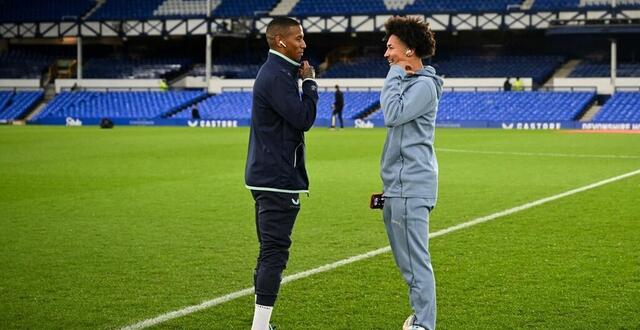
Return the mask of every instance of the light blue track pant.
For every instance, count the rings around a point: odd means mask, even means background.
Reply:
[[[434,330],[436,322],[436,304],[435,281],[430,255],[428,248],[429,216],[430,205],[428,199],[418,198],[400,198],[386,197],[383,212],[384,221],[390,244],[397,265],[404,279],[409,287],[409,293],[410,303],[416,316],[415,324],[430,330]]]

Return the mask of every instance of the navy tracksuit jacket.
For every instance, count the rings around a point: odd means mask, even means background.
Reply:
[[[268,58],[257,74],[253,89],[253,100],[249,146],[245,172],[245,182],[248,189],[255,190],[270,191],[290,193],[301,193],[308,192],[309,182],[305,167],[305,159],[304,132],[311,128],[316,118],[316,105],[318,100],[317,83],[312,80],[307,80],[302,83],[302,96],[300,96],[298,84],[298,73],[299,67],[290,62],[280,54],[270,50]]]

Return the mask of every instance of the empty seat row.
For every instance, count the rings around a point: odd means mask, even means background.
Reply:
[[[182,92],[64,92],[55,97],[35,119],[51,117],[98,118],[104,117],[117,118],[158,118],[175,112],[174,118],[191,118],[190,104],[202,99],[197,105],[201,118],[217,120],[251,119],[252,92],[225,92],[205,98],[205,93],[197,91],[184,91]],[[535,92],[444,92],[440,101],[437,118],[438,121],[539,121],[544,122],[577,120],[595,100],[595,92]],[[592,120],[596,122],[640,122],[640,92],[618,92],[611,97]],[[24,115],[26,110],[31,109],[42,96],[42,91],[37,92],[0,92],[0,119],[14,119]],[[347,119],[361,118],[371,110],[379,107],[379,91],[345,91],[343,117]],[[330,119],[335,95],[333,91],[319,92],[317,119]],[[383,119],[383,112],[379,110],[368,117],[368,119]]]
[[[31,0],[27,1],[19,0],[4,0],[0,2],[0,22],[30,22],[53,21],[74,21],[80,19],[96,2],[92,0],[57,0],[53,1],[47,0]]]
[[[218,120],[235,119],[247,119],[251,118],[252,101],[252,92],[224,92],[220,94],[212,96],[201,102],[197,105],[200,114],[203,119],[214,119]],[[344,94],[344,99],[343,118],[350,119],[354,119],[360,117],[364,111],[373,107],[379,103],[379,92],[356,92],[346,91]],[[333,92],[320,92],[317,108],[317,118],[326,119],[331,117],[334,94]],[[187,108],[186,110],[176,114],[174,118],[191,118],[191,112]]]
[[[617,92],[609,99],[595,116],[592,121],[596,122],[633,123],[640,123],[640,92]]]
[[[467,120],[490,121],[568,121],[575,120],[594,101],[595,93],[589,92],[444,92],[440,101],[437,117],[437,121],[454,121]],[[376,119],[383,118],[383,111],[378,111],[369,118]]]
[[[116,118],[158,118],[168,113],[182,108],[204,96],[204,92],[196,91],[182,91],[180,92],[63,92],[56,96],[43,110],[36,119],[48,117],[99,118],[103,117]]]
[[[531,9],[538,10],[575,10],[584,8],[593,9],[600,9],[610,7],[613,1],[609,0],[582,0],[584,1],[576,0],[535,0]],[[640,0],[616,0],[616,6],[622,8],[640,8]]]
[[[185,59],[175,59],[167,58],[165,59],[146,59],[140,60],[118,59],[91,59],[86,62],[84,69],[84,77],[89,78],[111,78],[115,79],[120,78],[155,79],[162,78],[168,74],[177,72],[181,70],[189,64],[191,60]]]
[[[22,91],[16,92],[0,91],[0,120],[10,120],[21,119],[44,97],[44,91]]]
[[[457,78],[476,77],[531,77],[535,83],[542,84],[562,63],[565,59],[560,56],[452,56],[435,59],[431,65],[435,68],[438,75]],[[350,77],[357,78],[384,78],[388,72],[389,68],[387,61],[381,56],[357,57],[350,62],[337,62],[320,76],[326,78],[345,78]]]
[[[407,14],[416,13],[420,14],[429,13],[460,12],[485,12],[489,11],[498,12],[506,11],[510,5],[519,5],[524,1],[518,0],[437,0],[403,1],[367,0],[346,1],[338,0],[327,0],[323,1],[309,0],[300,0],[289,14],[294,16],[337,15],[372,14],[387,14],[391,13],[400,14]]]
[[[581,62],[572,71],[569,76],[572,77],[609,77],[611,73],[611,67],[609,63]],[[619,77],[640,77],[640,63],[618,63],[616,69],[616,75]]]

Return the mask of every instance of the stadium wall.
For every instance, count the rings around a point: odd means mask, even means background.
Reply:
[[[63,91],[69,91],[75,88],[80,88],[88,90],[101,91],[125,91],[148,90],[160,90],[161,79],[82,79],[78,84],[78,80],[74,79],[56,79],[55,86],[56,93],[59,93]]]
[[[36,79],[0,79],[0,90],[35,90],[40,89],[40,80]]]
[[[585,123],[574,121],[540,122],[534,121],[511,122],[493,121],[438,121],[436,127],[441,128],[488,128],[510,130],[627,130],[640,131],[640,123]],[[197,129],[214,128],[218,129],[244,127],[249,126],[249,120],[205,120],[145,118],[140,119],[132,118],[117,118],[112,120],[116,126],[179,126]],[[29,124],[44,125],[89,126],[99,126],[101,118],[46,118],[28,122]],[[383,120],[352,120],[344,119],[345,127],[360,128],[368,128],[385,127]],[[314,125],[316,129],[330,126],[330,119],[317,119]]]
[[[614,87],[611,83],[611,79],[607,77],[601,78],[591,77],[589,78],[553,78],[552,85],[555,89],[569,88],[576,89],[587,87],[596,88],[597,90],[597,94],[611,95],[617,89],[633,89],[638,90],[640,87],[640,78],[616,78]]]

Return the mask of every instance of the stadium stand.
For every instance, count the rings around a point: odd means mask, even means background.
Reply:
[[[223,92],[198,103],[198,109],[202,119],[249,119],[251,116],[252,100],[252,92]],[[347,119],[353,119],[361,117],[363,113],[372,108],[379,105],[379,92],[358,92],[344,91],[345,105],[343,112],[343,117]],[[331,119],[332,107],[334,100],[334,92],[320,92],[319,95],[317,118],[322,119]],[[191,118],[191,112],[186,110],[176,114],[174,118]]]
[[[57,0],[53,1],[47,0],[28,0],[28,6],[25,6],[26,1],[20,0],[4,0],[0,2],[0,22],[29,22],[52,21],[74,21],[78,19],[95,5],[95,0]]]
[[[552,10],[573,9],[579,9],[580,0],[535,0],[532,9],[537,10]]]
[[[164,78],[168,75],[175,74],[186,68],[192,62],[188,59],[184,58],[170,58],[152,59],[148,58],[139,60],[106,58],[108,59],[91,59],[86,62],[84,70],[84,77],[89,78],[108,78],[117,79],[122,78],[151,79]]]
[[[33,106],[42,99],[44,95],[44,91],[24,91],[16,92],[0,91],[0,120],[5,121],[19,119],[23,118]]]
[[[166,0],[153,12],[153,16],[172,17],[182,17],[207,16],[207,1],[197,0]],[[212,0],[212,12],[221,2],[221,0]]]
[[[214,64],[211,69],[212,71],[212,75],[226,78],[245,79],[254,79],[261,65],[259,64]],[[206,69],[204,64],[196,64],[190,72],[190,75],[195,76],[205,76]]]
[[[133,19],[138,19],[143,20],[153,18],[154,12],[165,0],[138,0],[134,1],[126,0],[107,0],[105,4],[89,17],[89,20],[110,20]]]
[[[358,57],[349,62],[339,62],[335,63],[326,71],[319,76],[323,78],[384,78],[390,69],[388,63],[382,56],[378,55],[376,56],[370,56]]]
[[[212,96],[198,103],[198,109],[202,119],[249,119],[251,116],[251,111],[252,93],[248,92],[226,92]],[[187,110],[177,113],[173,118],[191,118],[191,112]]]
[[[4,78],[21,79],[29,79],[40,78],[41,73],[43,72],[54,59],[52,56],[21,51],[22,50],[16,50],[7,52],[0,55],[0,77]]]
[[[610,64],[606,63],[586,62],[580,62],[569,75],[571,77],[609,77],[611,68]],[[618,63],[616,73],[617,77],[640,77],[640,63]]]
[[[609,99],[591,121],[598,122],[625,123],[640,123],[640,92],[617,92]]]
[[[445,92],[441,99],[438,112],[438,121],[475,120],[502,121],[566,121],[575,120],[595,99],[595,92]],[[378,111],[368,118],[373,119],[383,118],[382,112]]]
[[[532,9],[537,10],[574,10],[583,8],[594,9],[600,9],[612,6],[611,5],[611,0],[539,0],[535,0]],[[640,1],[636,0],[616,0],[616,6],[620,8],[635,8],[640,7]]]
[[[213,15],[217,17],[251,17],[265,15],[275,7],[279,0],[247,0],[241,1],[229,0],[225,0],[213,11]]]
[[[400,14],[423,13],[427,12],[431,13],[476,12],[501,12],[506,11],[509,5],[519,5],[524,1],[518,0],[419,0],[410,2],[396,1],[370,0],[349,1],[337,0],[327,0],[323,1],[311,0],[300,0],[289,14],[296,16],[313,16],[322,15],[326,16],[352,14],[350,15],[371,14],[387,14],[391,13]]]
[[[113,118],[157,118],[187,106],[205,96],[204,92],[197,91],[167,92],[90,92],[63,92],[59,94],[37,115],[35,119],[50,117],[98,118],[106,117]]]
[[[515,56],[502,55],[498,56],[452,56],[448,58],[441,59],[437,59],[433,65],[438,73],[447,77],[465,78],[470,77],[531,77],[536,84],[541,84],[552,75],[555,70],[560,67],[564,61],[564,57],[558,56]]]
[[[374,92],[360,91],[344,91],[344,99],[343,118],[348,119],[354,119],[362,117],[365,113],[374,108],[379,107],[379,99],[380,95],[379,91]],[[324,119],[331,119],[332,107],[334,100],[334,92],[320,92],[319,95],[317,118]]]
[[[504,12],[512,8],[517,10],[524,0],[427,0],[402,1],[382,0],[360,0],[354,1],[332,0],[299,0],[287,15],[294,16],[317,16],[379,14],[465,13],[486,12]],[[102,5],[85,20],[128,20],[137,19],[202,17],[207,15],[207,0],[106,0]],[[24,8],[24,1],[16,0],[1,0],[0,5],[0,22],[76,21],[91,11],[98,3],[94,0],[59,0],[55,1],[39,0],[30,0],[28,8]],[[213,15],[217,17],[250,17],[266,15],[278,5],[280,0],[212,0]],[[610,6],[610,2],[606,0],[535,0],[532,7],[533,10],[575,10],[587,7],[591,9],[599,9]],[[617,0],[617,6],[621,8],[640,8],[640,0]]]
[[[247,79],[253,79],[255,78],[260,67],[263,63],[267,55],[267,51],[265,49],[264,53],[251,53],[237,54],[233,56],[224,56],[214,57],[212,68],[212,75],[228,78]],[[198,76],[205,76],[205,65],[201,63],[194,65],[189,75]]]
[[[560,56],[451,56],[435,59],[431,65],[435,67],[438,74],[448,77],[462,78],[467,77],[532,77],[534,83],[541,84],[562,64],[564,58]],[[368,56],[357,58],[350,62],[337,62],[320,76],[326,78],[384,78],[388,71],[388,65],[382,56]]]

